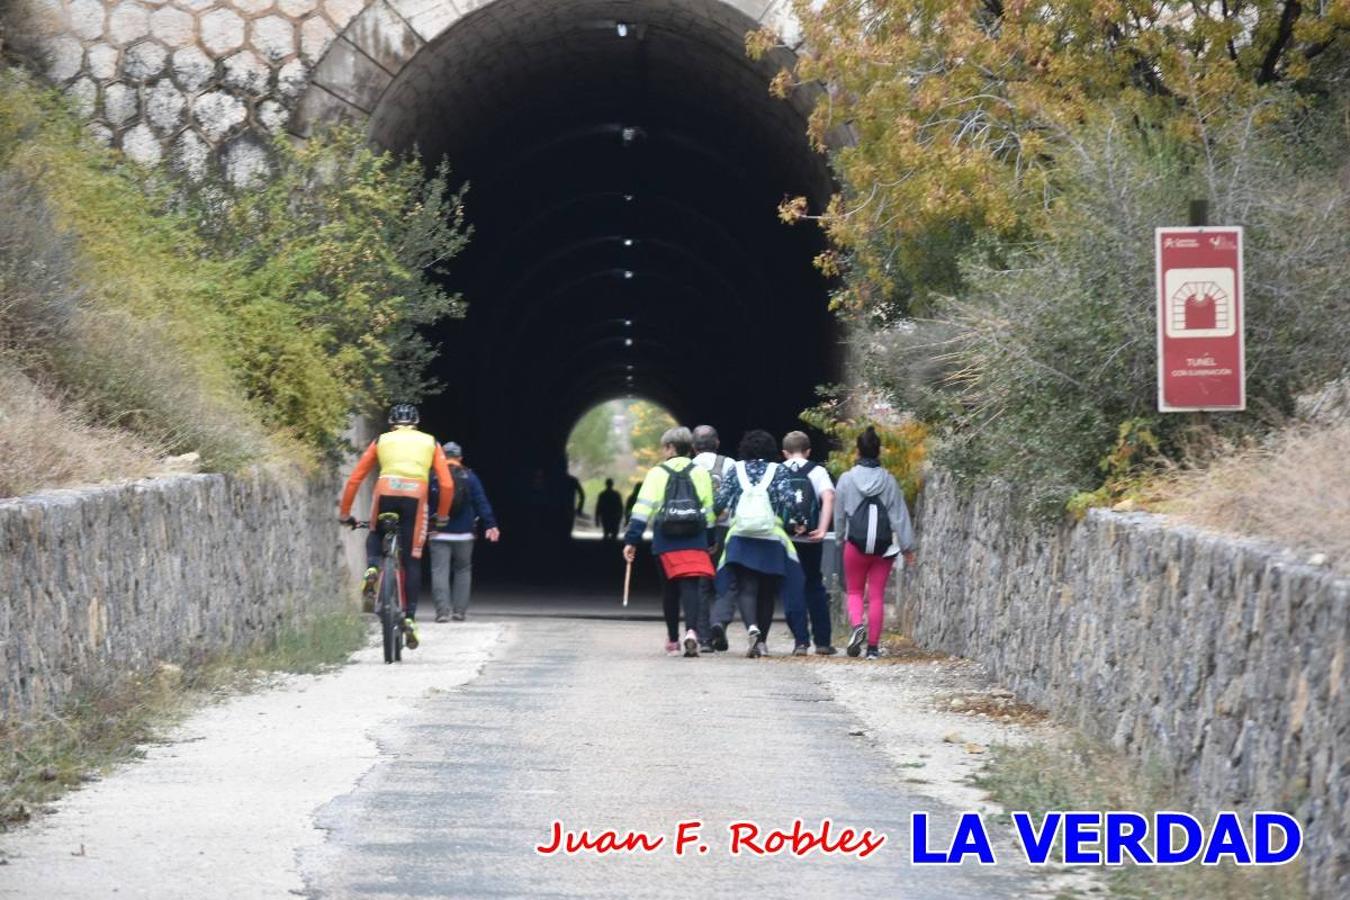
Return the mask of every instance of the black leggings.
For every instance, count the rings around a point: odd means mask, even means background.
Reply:
[[[699,585],[703,579],[692,577],[667,580],[661,571],[663,612],[669,641],[674,642],[679,640],[679,629],[681,608],[683,608],[686,627],[697,631],[702,617],[703,596]],[[707,635],[699,634],[700,640],[707,640]]]
[[[761,633],[761,640],[766,640],[783,580],[781,575],[765,574],[739,564],[732,564],[735,568],[735,599],[743,621],[747,629],[752,625],[757,626]]]
[[[380,497],[376,517],[381,513],[392,512],[399,514],[398,543],[404,574],[404,590],[407,618],[414,618],[421,589],[421,560],[411,556],[419,501],[408,497]],[[382,557],[382,543],[377,521],[372,521],[367,540],[368,565],[379,567]]]

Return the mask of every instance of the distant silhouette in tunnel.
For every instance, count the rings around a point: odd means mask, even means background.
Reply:
[[[597,524],[601,527],[603,540],[608,541],[617,540],[619,529],[624,520],[625,509],[623,497],[614,488],[614,482],[613,478],[606,478],[605,487],[596,500],[595,517]]]
[[[566,476],[571,495],[575,497],[575,516],[584,518],[585,491],[583,486],[578,478],[568,473]]]

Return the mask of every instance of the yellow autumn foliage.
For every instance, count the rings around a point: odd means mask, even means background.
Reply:
[[[1289,0],[1162,0],[1068,0],[1049,4],[1006,0],[793,0],[803,39],[793,71],[779,73],[771,89],[781,97],[807,82],[824,86],[808,125],[815,146],[829,150],[845,189],[822,210],[809,210],[803,198],[787,198],[779,212],[786,221],[815,218],[850,259],[847,281],[835,304],[854,311],[873,306],[888,292],[940,293],[953,287],[957,276],[954,261],[973,236],[1036,237],[1055,216],[1057,164],[1074,149],[1076,135],[1105,116],[1130,115],[1141,127],[1184,142],[1251,108],[1267,93],[1309,77],[1320,60],[1335,70],[1350,32],[1350,0],[1305,5]],[[760,31],[747,37],[747,51],[757,58],[779,43],[774,33]],[[836,259],[824,256],[821,267],[832,274],[840,270]]]

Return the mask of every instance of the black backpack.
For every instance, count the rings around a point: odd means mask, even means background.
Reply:
[[[656,525],[663,536],[675,538],[696,536],[702,532],[706,525],[704,509],[692,479],[693,464],[677,470],[663,463],[662,468],[669,474],[661,509]]]
[[[893,536],[888,514],[885,506],[876,495],[865,497],[849,517],[847,523],[848,541],[865,554],[872,555],[881,555],[891,546]]]
[[[450,507],[447,515],[447,519],[454,519],[471,499],[468,475],[468,470],[461,466],[455,465],[449,467],[454,490]]]
[[[812,462],[808,461],[798,469],[788,466],[789,502],[784,515],[786,530],[790,536],[798,534],[799,530],[807,532],[814,531],[818,525],[821,509],[820,501],[809,476],[816,465]]]

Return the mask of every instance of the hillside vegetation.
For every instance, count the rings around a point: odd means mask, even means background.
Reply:
[[[402,160],[370,150],[357,132],[341,129],[297,147],[278,140],[272,180],[259,187],[236,191],[214,174],[192,184],[167,171],[143,171],[93,143],[59,99],[13,68],[0,73],[0,273],[0,453],[7,462],[0,474],[0,497],[21,494],[37,488],[145,474],[165,455],[197,453],[208,470],[226,471],[259,461],[284,460],[308,466],[340,450],[348,416],[399,399],[417,400],[431,387],[422,372],[431,352],[417,328],[444,316],[462,314],[463,303],[438,287],[437,276],[468,239],[461,194],[450,191],[444,164],[428,177],[419,159]]]
[[[973,489],[993,478],[1011,482],[1027,515],[1055,519],[1073,507],[1120,502],[1155,474],[1202,464],[1223,448],[1255,442],[1292,421],[1297,397],[1345,374],[1350,359],[1350,4],[1277,2],[1057,3],[795,0],[806,48],[773,85],[783,96],[812,81],[825,84],[811,121],[811,136],[831,154],[843,190],[823,209],[789,197],[779,210],[786,222],[815,221],[832,242],[817,264],[836,280],[835,307],[859,329],[858,380],[933,427],[931,457]],[[1211,224],[1244,225],[1249,412],[1159,415],[1156,411],[1153,242],[1155,226],[1185,224],[1190,200],[1206,200]],[[751,54],[764,53],[779,38],[760,32],[748,40]]]

